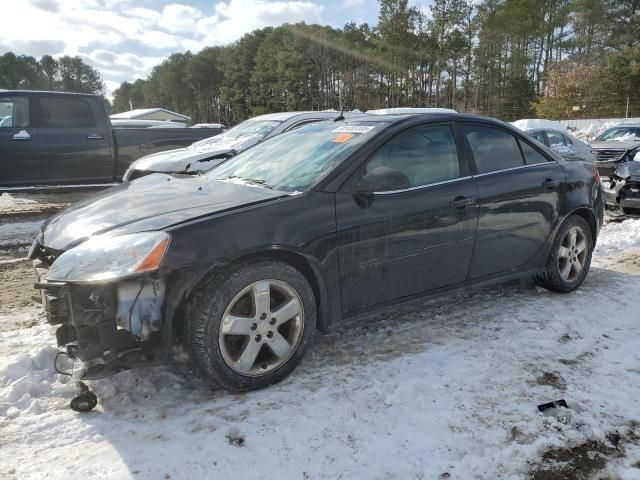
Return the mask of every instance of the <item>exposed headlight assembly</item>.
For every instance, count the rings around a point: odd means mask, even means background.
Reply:
[[[153,271],[157,269],[161,263],[170,242],[170,235],[165,232],[145,232],[112,237],[99,237],[93,238],[80,245],[65,252],[55,260],[46,275],[48,281],[98,282],[116,279],[140,273]]]

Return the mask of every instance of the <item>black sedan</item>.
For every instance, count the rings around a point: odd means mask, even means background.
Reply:
[[[154,174],[107,190],[55,216],[44,227],[31,250],[50,323],[60,324],[56,339],[68,356],[82,360],[85,378],[94,378],[137,366],[170,361],[175,343],[184,343],[194,363],[217,385],[236,392],[260,388],[281,380],[299,364],[317,329],[325,331],[343,319],[421,296],[521,277],[534,277],[539,284],[558,293],[578,289],[587,274],[603,215],[602,191],[595,166],[583,161],[568,162],[527,135],[500,121],[450,112],[425,115],[364,116],[354,120],[308,125],[259,144],[200,177]]]

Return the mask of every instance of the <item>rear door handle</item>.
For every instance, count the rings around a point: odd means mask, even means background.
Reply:
[[[11,138],[12,140],[23,141],[27,141],[31,139],[31,137],[29,133],[25,130],[20,130],[18,133],[14,134]]]
[[[98,134],[92,133],[94,134],[89,134],[87,137],[87,139],[94,140],[100,140],[104,137]]]
[[[543,183],[543,187],[550,190],[557,188],[560,184],[560,182],[556,180],[550,179],[546,179]]]
[[[476,199],[472,197],[466,197],[460,196],[458,197],[457,197],[452,201],[450,203],[451,206],[460,209],[468,207],[466,206],[471,206],[476,204]]]

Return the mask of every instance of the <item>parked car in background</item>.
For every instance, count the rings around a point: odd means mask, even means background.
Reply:
[[[224,130],[225,126],[222,124],[218,123],[198,123],[193,125],[189,128],[223,128]]]
[[[267,139],[307,124],[322,121],[333,120],[341,116],[340,112],[333,111],[305,111],[276,113],[258,116],[245,121],[217,136],[196,142],[188,147],[170,150],[142,157],[132,164],[123,176],[123,181],[130,181],[152,173],[182,173],[193,174],[205,172],[216,166],[240,152]],[[354,113],[345,113],[344,116],[351,117]]]
[[[170,360],[174,344],[182,338],[192,360],[216,385],[238,392],[267,386],[283,379],[298,365],[311,344],[315,329],[326,330],[345,319],[429,294],[522,277],[534,277],[539,284],[558,293],[576,290],[586,277],[603,216],[602,196],[595,164],[566,160],[511,126],[489,118],[449,113],[418,115],[365,115],[338,122],[317,122],[271,138],[243,152],[205,174],[192,177],[155,174],[112,188],[65,210],[46,223],[31,250],[50,323],[58,324],[57,342],[69,356],[85,362],[80,372],[88,379],[131,368]]]
[[[111,123],[114,128],[187,128],[186,124],[178,122],[165,121],[159,120],[147,120],[125,119],[110,119]]]
[[[640,146],[626,152],[621,159],[617,162],[608,182],[603,183],[604,196],[605,200],[605,211],[612,218],[640,217]]]
[[[7,190],[79,186],[109,186],[120,180],[122,175],[132,162],[143,155],[190,144],[197,140],[217,135],[223,129],[155,128],[118,128],[113,126],[106,113],[101,96],[55,92],[29,91],[0,91],[0,115],[4,116],[0,129],[0,190]]]
[[[565,126],[557,122],[541,119],[527,119],[514,122],[512,124],[568,160],[580,160],[595,163],[596,157],[590,145],[582,141],[571,135]]]
[[[614,172],[622,160],[632,151],[640,146],[640,124],[625,123],[608,129],[603,132],[592,141],[590,143],[596,154],[598,163],[598,167],[602,175],[612,176]]]
[[[369,110],[365,113],[373,115],[383,115],[406,114],[419,114],[442,113],[457,113],[456,110],[445,108],[421,107],[396,107],[392,108],[388,108],[376,109]]]

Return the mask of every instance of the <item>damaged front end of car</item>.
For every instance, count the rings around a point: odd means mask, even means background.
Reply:
[[[636,148],[628,152],[619,163],[613,174],[611,175],[609,184],[604,187],[605,207],[605,211],[610,218],[640,217],[640,148]]]
[[[74,377],[79,380],[100,378],[141,365],[149,365],[166,361],[167,346],[161,335],[163,311],[165,305],[166,281],[157,271],[170,242],[170,236],[164,232],[147,232],[122,236],[91,239],[64,252],[56,251],[41,245],[40,237],[35,240],[29,256],[33,262],[37,278],[36,286],[40,291],[48,322],[58,326],[56,333],[58,347],[75,365],[78,360],[82,368],[74,368]]]

